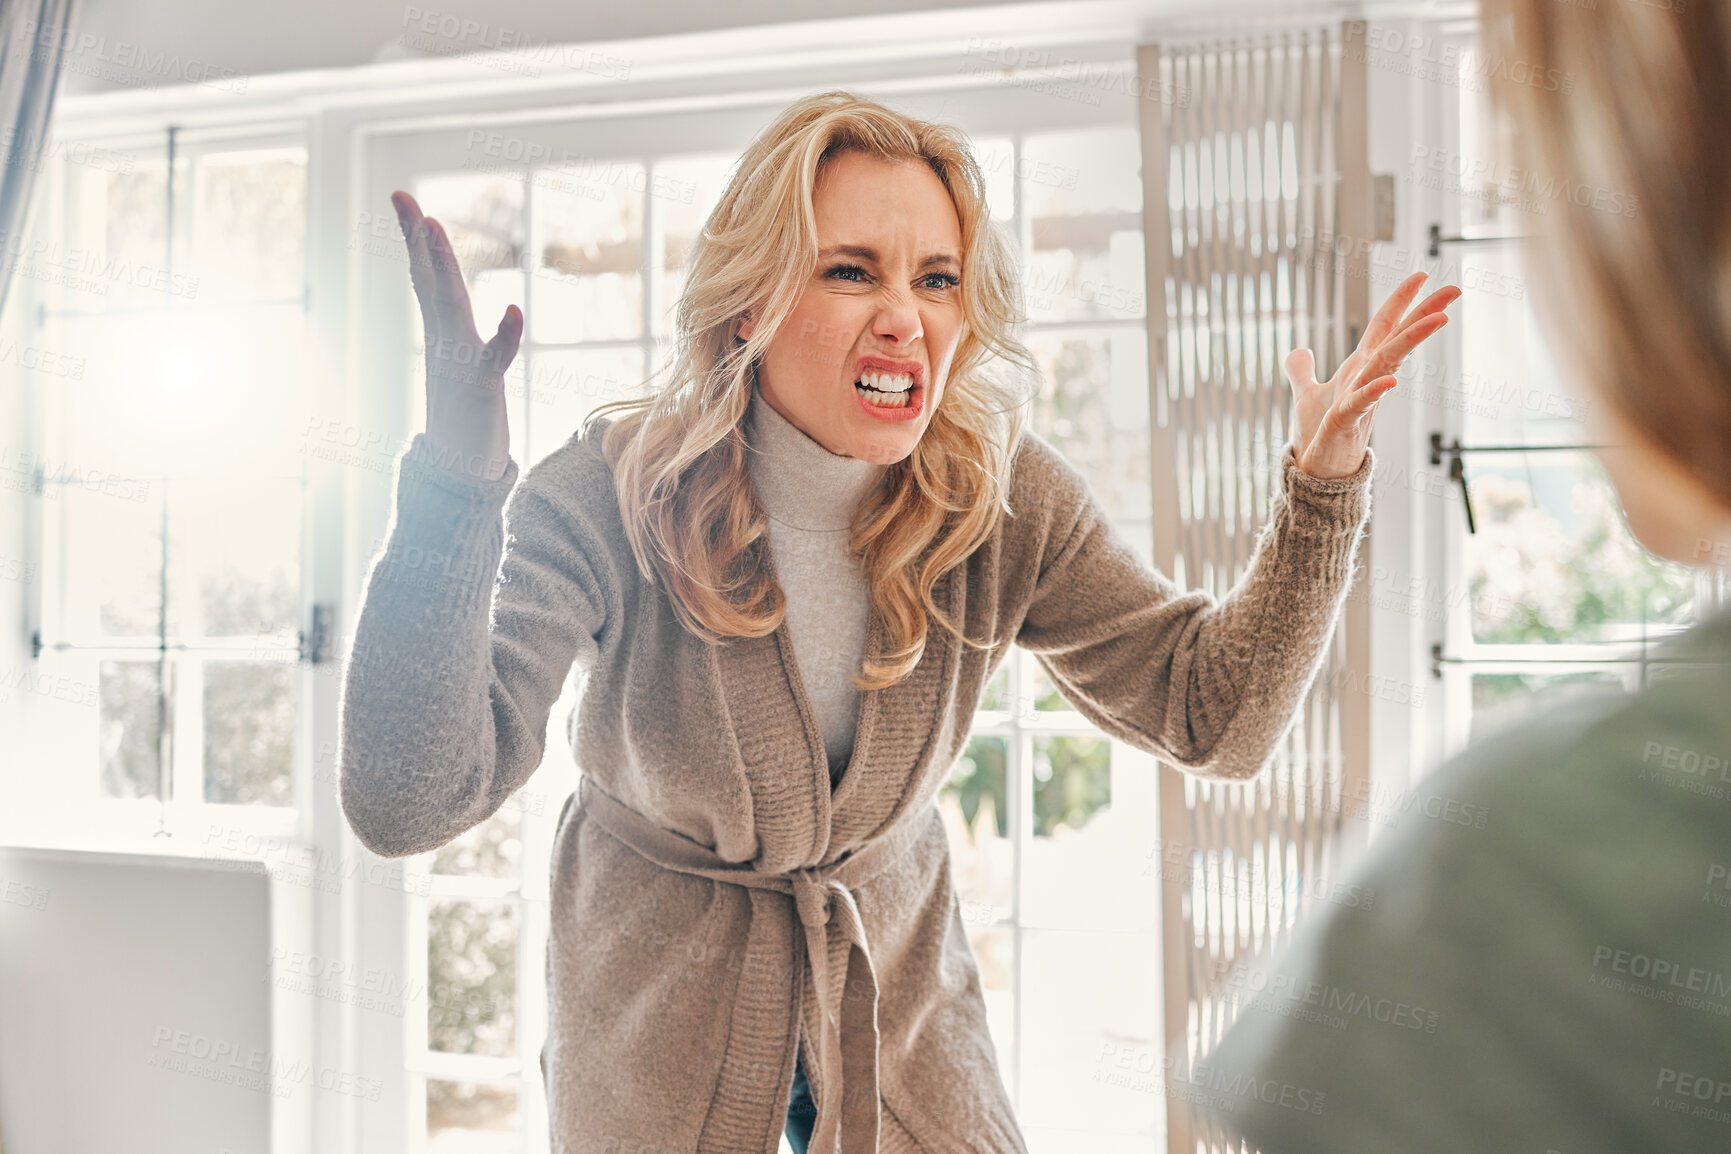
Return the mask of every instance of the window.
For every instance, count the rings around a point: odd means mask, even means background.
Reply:
[[[1438,226],[1444,269],[1464,288],[1449,354],[1448,389],[1433,390],[1440,409],[1431,464],[1452,468],[1456,458],[1464,481],[1436,511],[1444,523],[1448,580],[1433,583],[1426,596],[1446,622],[1445,641],[1434,652],[1434,673],[1445,680],[1449,717],[1446,740],[1451,749],[1505,726],[1558,694],[1639,688],[1651,674],[1650,647],[1695,622],[1696,575],[1690,568],[1652,556],[1630,535],[1613,487],[1589,447],[1589,407],[1598,402],[1584,385],[1561,378],[1541,338],[1522,261],[1522,236],[1537,224],[1558,193],[1498,160],[1495,141],[1500,128],[1490,115],[1481,66],[1465,52],[1458,91],[1459,148],[1444,212],[1459,217]],[[1614,212],[1628,192],[1611,188],[1601,200]]]
[[[306,150],[297,135],[164,140],[61,152],[44,170],[36,201],[34,255],[18,264],[13,303],[36,369],[26,375],[41,421],[32,431],[31,515],[41,544],[32,646],[39,662],[33,684],[61,686],[66,693],[32,694],[23,722],[39,771],[7,783],[40,835],[56,815],[70,830],[95,821],[115,832],[201,832],[211,823],[287,833],[296,826],[295,741],[302,637],[302,459],[296,447],[305,335]]]

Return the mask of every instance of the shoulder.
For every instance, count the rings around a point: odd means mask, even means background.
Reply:
[[[1029,543],[1041,553],[1043,561],[1049,563],[1079,531],[1099,516],[1083,474],[1054,446],[1036,431],[1025,427],[1010,452],[1009,476],[1003,490],[1010,511],[1001,530],[1012,543]]]
[[[1602,1112],[1642,1126],[1654,1046],[1683,1061],[1709,1045],[1707,1015],[1681,1012],[1660,1029],[1652,1015],[1673,1009],[1625,991],[1641,958],[1649,965],[1708,966],[1731,945],[1729,911],[1703,911],[1703,890],[1731,832],[1731,771],[1719,768],[1731,751],[1726,665],[1629,693],[1585,692],[1535,708],[1533,720],[1477,743],[1408,790],[1371,792],[1348,814],[1380,832],[1339,892],[1353,905],[1319,903],[1261,981],[1234,975],[1249,990],[1300,991],[1303,998],[1253,998],[1215,1054],[1222,1068],[1306,1084],[1326,1096],[1326,1112],[1297,1126],[1289,1112],[1240,1103],[1222,1109],[1252,1141],[1287,1127],[1291,1144],[1261,1143],[1272,1151],[1494,1148],[1523,1125],[1559,1122],[1534,1106],[1595,1094],[1574,1058],[1590,1055],[1617,1084],[1617,1096],[1596,1099]]]
[[[544,456],[525,472],[520,487],[535,491],[574,507],[591,508],[617,507],[613,473],[602,452],[601,438],[611,421],[597,419],[595,428],[587,435],[580,429],[572,433],[564,443]]]
[[[602,452],[600,437],[610,422],[600,418],[588,437],[580,429],[525,471],[506,505],[506,521],[513,536],[552,529],[576,538],[588,553],[599,552],[622,565],[621,571],[633,567],[620,512],[613,472]]]
[[[1522,926],[1538,902],[1569,911],[1575,926],[1552,925],[1548,941],[1576,946],[1571,934],[1608,932],[1618,922],[1637,935],[1668,932],[1665,922],[1699,900],[1695,855],[1731,834],[1731,717],[1726,710],[1729,665],[1712,674],[1667,679],[1629,694],[1610,686],[1585,684],[1540,695],[1524,722],[1480,740],[1406,790],[1364,791],[1350,815],[1384,831],[1357,871],[1389,906],[1380,916],[1325,918],[1343,938],[1389,939],[1410,932],[1444,952],[1462,956],[1460,935],[1470,925]]]
[[[1010,452],[1010,475],[1006,490],[1014,509],[1018,499],[1029,509],[1077,504],[1086,492],[1086,484],[1079,470],[1049,441],[1031,428],[1024,428]]]

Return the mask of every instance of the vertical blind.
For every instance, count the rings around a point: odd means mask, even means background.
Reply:
[[[1291,394],[1281,366],[1288,350],[1309,346],[1324,380],[1356,342],[1366,323],[1369,184],[1365,146],[1364,22],[1194,43],[1155,43],[1138,48],[1154,458],[1155,558],[1181,587],[1223,596],[1242,575],[1267,510],[1290,420]],[[1268,770],[1249,784],[1210,783],[1162,766],[1160,839],[1166,995],[1168,1150],[1189,1153],[1228,1148],[1190,1102],[1207,1088],[1191,1075],[1234,1017],[1236,985],[1224,981],[1232,967],[1279,944],[1320,892],[1342,847],[1343,811],[1366,774],[1368,699],[1355,692],[1366,657],[1362,600],[1350,602],[1312,689]]]

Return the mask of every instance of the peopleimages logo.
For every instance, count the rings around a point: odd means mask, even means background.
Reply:
[[[99,76],[136,87],[142,77],[157,77],[239,93],[245,91],[249,76],[189,57],[125,40],[109,41],[107,37],[88,32],[79,33],[69,26],[40,24],[34,17],[24,21],[24,36],[14,42],[12,54],[16,56],[28,37],[31,60],[46,61],[57,49],[63,56],[63,67],[72,72]],[[154,81],[146,80],[144,87],[155,87]]]

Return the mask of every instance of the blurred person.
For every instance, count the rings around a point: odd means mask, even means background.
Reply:
[[[1633,695],[1610,691],[1552,706],[1517,729],[1473,745],[1421,782],[1422,796],[1441,799],[1438,821],[1412,816],[1379,836],[1347,880],[1375,898],[1361,907],[1317,909],[1277,960],[1253,962],[1228,981],[1251,996],[1221,1042],[1188,1075],[1220,1124],[1266,1154],[1504,1151],[1594,1154],[1731,1150],[1731,609],[1719,605],[1655,650],[1655,676]],[[1661,558],[1723,569],[1731,562],[1731,11],[1721,2],[1574,5],[1543,0],[1482,0],[1482,43],[1514,168],[1588,193],[1556,198],[1532,246],[1535,307],[1560,367],[1593,402],[1602,459],[1636,539]],[[1635,194],[1634,216],[1594,211],[1594,189]],[[1519,83],[1516,67],[1573,78],[1568,94]]]

